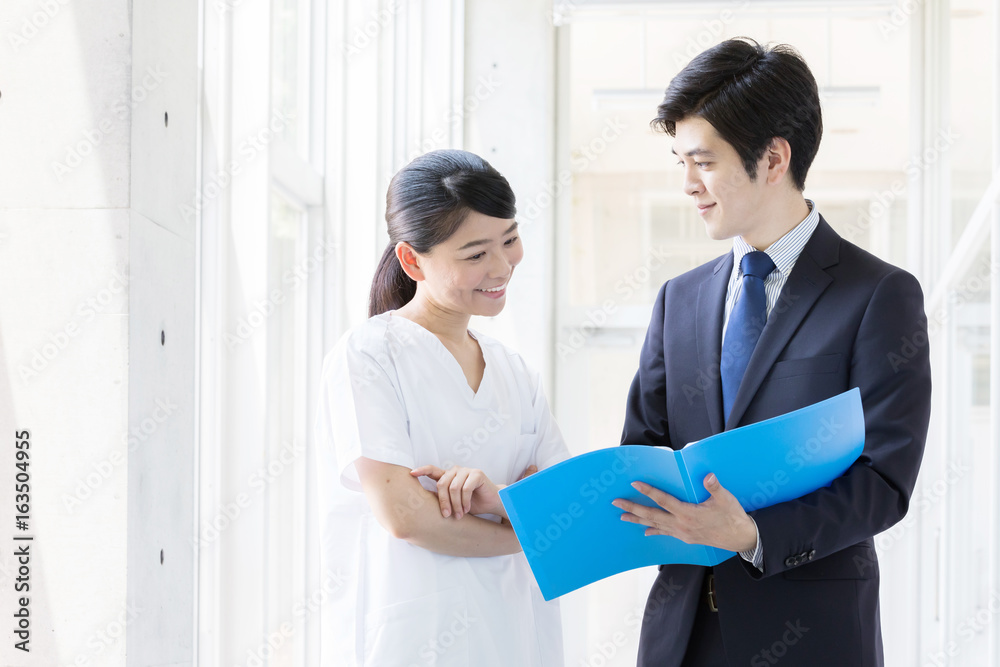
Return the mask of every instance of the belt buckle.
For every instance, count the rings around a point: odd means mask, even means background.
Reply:
[[[713,612],[718,612],[714,582],[714,573],[708,573],[708,590],[707,594],[709,609]]]

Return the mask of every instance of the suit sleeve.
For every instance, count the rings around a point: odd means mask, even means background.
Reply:
[[[666,371],[664,359],[664,323],[666,282],[657,295],[646,337],[642,347],[639,366],[630,388],[627,400],[625,420],[621,441],[621,445],[632,444],[659,446],[664,445],[671,446],[668,427],[666,391]]]
[[[754,578],[777,574],[804,562],[818,559],[868,539],[894,525],[905,516],[923,454],[930,413],[931,383],[926,319],[921,288],[913,276],[899,269],[883,277],[873,292],[854,341],[849,373],[849,385],[860,389],[865,419],[865,445],[860,457],[845,474],[828,486],[805,496],[751,513],[757,524],[764,553],[764,573],[744,562],[745,570]]]

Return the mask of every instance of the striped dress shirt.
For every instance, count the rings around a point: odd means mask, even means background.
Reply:
[[[766,299],[766,312],[769,317],[792,270],[795,263],[819,223],[819,212],[813,201],[806,199],[810,211],[806,218],[765,250],[776,267],[764,280]],[[734,264],[727,288],[722,339],[724,341],[729,318],[733,308],[742,290],[742,278],[741,261],[746,254],[757,249],[748,244],[741,236],[736,236],[733,242]],[[763,572],[763,551],[758,530],[756,549],[739,553],[741,557]]]

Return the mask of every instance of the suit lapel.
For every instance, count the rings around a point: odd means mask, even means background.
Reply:
[[[746,371],[734,400],[733,407],[725,428],[730,430],[738,424],[767,374],[817,300],[833,279],[824,269],[837,263],[839,255],[839,237],[820,215],[820,222],[798,258],[770,314],[752,354]]]
[[[696,316],[696,337],[698,353],[699,367],[704,373],[714,379],[703,384],[712,433],[717,433],[723,430],[723,405],[719,370],[721,350],[721,336],[725,305],[726,292],[733,265],[733,255],[731,251],[717,263],[713,275],[699,286]]]

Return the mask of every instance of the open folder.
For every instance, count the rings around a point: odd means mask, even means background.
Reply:
[[[736,554],[713,547],[686,543],[669,536],[645,536],[646,526],[621,521],[622,511],[610,503],[618,497],[651,506],[653,502],[630,485],[640,480],[688,502],[699,503],[710,497],[702,482],[711,471],[747,512],[805,495],[829,484],[844,473],[859,457],[864,447],[864,419],[859,390],[854,388],[837,396],[781,416],[714,435],[676,450],[665,447],[627,445],[594,451],[567,460],[502,489],[499,494],[545,600],[549,600],[616,573],[648,565],[672,563],[716,565]]]

